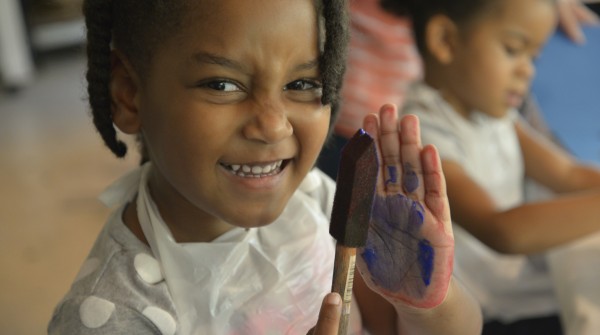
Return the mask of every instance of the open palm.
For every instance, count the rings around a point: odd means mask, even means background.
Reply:
[[[446,196],[445,183],[438,154],[433,146],[421,147],[419,124],[416,116],[408,115],[398,121],[396,107],[392,105],[386,105],[381,108],[379,116],[373,115],[365,117],[364,128],[374,139],[377,145],[379,159],[381,163],[366,246],[357,252],[357,267],[368,286],[393,303],[426,308],[439,305],[445,298],[452,273],[454,242],[452,232],[448,201]]]

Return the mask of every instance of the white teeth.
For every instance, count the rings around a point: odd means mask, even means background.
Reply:
[[[229,168],[237,175],[243,177],[254,177],[258,178],[265,175],[273,174],[277,173],[277,171],[282,165],[283,161],[280,160],[274,163],[266,165],[241,165],[239,164],[229,165]]]

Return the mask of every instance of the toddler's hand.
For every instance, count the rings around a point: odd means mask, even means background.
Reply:
[[[559,0],[558,3],[559,26],[571,40],[577,43],[585,43],[585,37],[581,27],[581,25],[598,25],[600,21],[597,15],[584,4],[583,4],[581,0]]]
[[[386,105],[381,108],[379,117],[373,114],[365,117],[364,128],[374,139],[377,145],[380,168],[369,231],[366,246],[357,252],[357,267],[368,286],[397,306],[429,308],[439,305],[445,298],[452,273],[454,245],[449,208],[440,160],[436,150],[432,145],[422,148],[417,116],[408,115],[398,121],[396,106]]]

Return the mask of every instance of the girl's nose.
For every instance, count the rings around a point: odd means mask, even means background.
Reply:
[[[534,60],[529,58],[528,59],[524,61],[522,65],[520,67],[520,72],[523,77],[529,81],[531,81],[533,78],[535,74],[536,69],[535,68]]]
[[[259,141],[270,144],[278,142],[292,135],[293,133],[293,128],[289,120],[283,103],[265,102],[254,104],[252,114],[253,115],[244,127],[243,131],[244,135],[247,139]]]

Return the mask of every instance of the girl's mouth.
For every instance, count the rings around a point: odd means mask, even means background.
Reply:
[[[230,164],[220,163],[220,165],[233,174],[240,177],[251,178],[260,178],[272,176],[280,173],[282,169],[286,166],[289,160],[279,160],[274,162],[265,164]]]
[[[509,105],[514,108],[518,108],[522,105],[523,101],[524,100],[523,95],[513,92],[510,92],[507,99]]]

